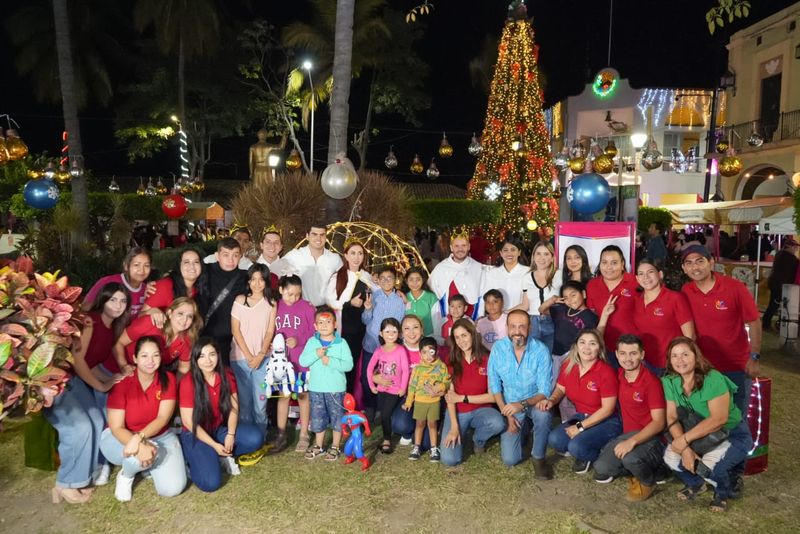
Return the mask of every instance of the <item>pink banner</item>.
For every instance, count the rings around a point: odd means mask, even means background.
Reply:
[[[635,260],[635,246],[636,222],[630,221],[628,222],[561,222],[556,224],[555,240],[555,247],[558,265],[562,264],[563,256],[563,251],[572,245],[580,245],[586,251],[592,270],[597,267],[602,249],[609,245],[616,245],[620,247],[625,257],[628,272],[633,272],[633,267]]]

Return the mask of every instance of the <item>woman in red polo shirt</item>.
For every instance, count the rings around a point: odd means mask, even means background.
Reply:
[[[180,255],[174,268],[163,278],[156,281],[154,285],[154,292],[146,298],[141,313],[153,316],[155,324],[162,325],[165,318],[163,313],[177,297],[189,297],[199,301],[200,294],[205,286],[205,269],[200,252],[193,248],[187,248]]]
[[[100,444],[101,452],[111,463],[122,467],[117,477],[115,493],[117,500],[124,502],[131,500],[133,482],[137,473],[149,471],[158,494],[167,497],[175,496],[181,493],[186,485],[186,469],[178,437],[167,428],[174,412],[177,396],[175,377],[161,367],[160,340],[152,336],[144,336],[137,341],[134,359],[135,371],[114,386],[109,395],[107,405],[108,428],[103,431]]]
[[[561,368],[556,384],[549,398],[540,402],[537,407],[541,410],[549,410],[565,397],[575,405],[577,412],[573,417],[551,431],[548,438],[549,445],[560,453],[569,452],[575,459],[573,471],[580,474],[587,473],[606,443],[621,434],[622,426],[616,412],[618,385],[617,374],[606,361],[603,341],[600,333],[593,329],[582,329]]]
[[[167,319],[162,328],[155,326],[150,316],[145,316],[135,319],[122,333],[115,344],[113,350],[113,356],[106,365],[112,372],[122,372],[127,375],[133,372],[133,355],[135,342],[143,336],[153,336],[158,339],[162,349],[162,364],[166,369],[175,370],[179,378],[188,372],[190,367],[190,355],[192,344],[196,340],[203,325],[203,321],[195,301],[187,297],[179,297],[173,301],[166,312]]]
[[[505,430],[506,424],[504,418],[494,406],[494,396],[488,392],[488,381],[487,368],[489,353],[483,345],[472,321],[465,319],[460,319],[454,323],[450,336],[450,341],[453,348],[449,356],[448,368],[453,380],[451,387],[445,397],[448,415],[443,419],[441,461],[446,466],[455,466],[463,460],[463,442],[467,432],[472,428],[474,449],[477,454],[483,452],[487,441]]]
[[[634,303],[638,286],[635,276],[626,272],[624,255],[621,249],[615,245],[609,245],[602,250],[595,278],[591,279],[586,286],[586,305],[600,317],[609,300],[616,297],[614,302],[616,309],[610,317],[603,333],[604,343],[608,350],[607,357],[609,362],[616,370],[619,366],[613,351],[613,347],[616,347],[619,336],[625,333],[630,333],[634,312]]]
[[[637,263],[636,278],[643,291],[634,299],[633,332],[639,335],[644,344],[646,365],[659,377],[663,376],[666,366],[666,353],[668,345],[675,337],[682,336],[692,339],[696,338],[692,312],[684,294],[664,287],[662,269],[652,259],[643,258]]]
[[[203,337],[194,344],[191,355],[191,372],[182,378],[180,383],[179,400],[180,412],[183,428],[180,438],[184,455],[189,466],[192,481],[201,491],[214,492],[221,486],[221,466],[229,475],[239,475],[240,471],[233,457],[256,451],[262,445],[263,437],[256,425],[238,424],[238,398],[235,378],[230,370],[225,370],[216,341],[209,337]]]

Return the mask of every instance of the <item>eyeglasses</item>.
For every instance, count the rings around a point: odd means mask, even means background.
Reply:
[[[380,278],[379,276],[379,281],[386,282],[394,282],[395,280],[396,279],[392,276],[381,276]]]

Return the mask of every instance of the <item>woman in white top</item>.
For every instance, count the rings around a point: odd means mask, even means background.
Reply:
[[[523,293],[523,281],[527,276],[529,268],[519,262],[523,244],[509,233],[501,243],[500,253],[503,261],[502,265],[495,267],[489,267],[485,274],[480,292],[483,296],[489,289],[497,289],[503,294],[503,312],[522,305]]]
[[[539,313],[540,306],[550,299],[559,299],[561,280],[556,277],[556,271],[554,250],[551,244],[545,241],[539,241],[534,247],[532,254],[532,263],[529,275],[524,278],[522,303],[518,308],[527,310],[531,318],[531,335],[540,340],[547,346],[552,353],[554,330],[553,323],[547,311],[543,314]]]

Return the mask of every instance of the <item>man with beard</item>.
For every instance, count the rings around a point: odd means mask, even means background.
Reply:
[[[550,480],[552,475],[545,459],[546,450],[551,423],[550,411],[542,411],[535,408],[538,402],[546,399],[552,388],[552,363],[550,353],[542,342],[529,336],[530,320],[526,310],[512,310],[507,317],[507,337],[496,342],[491,351],[488,366],[488,376],[489,392],[493,394],[499,409],[507,421],[508,428],[501,436],[501,456],[504,463],[511,467],[522,460],[522,445],[526,419],[533,423],[533,443],[532,454],[535,476],[539,480]]]

